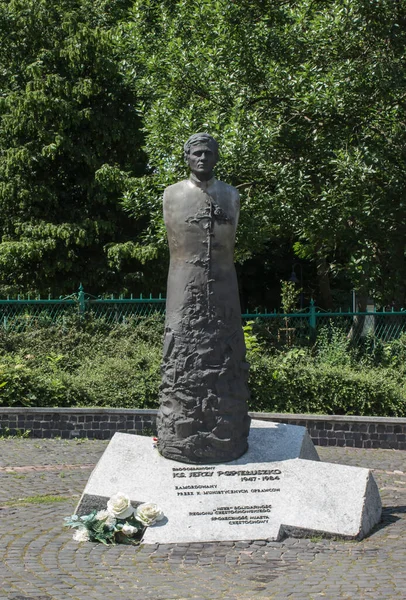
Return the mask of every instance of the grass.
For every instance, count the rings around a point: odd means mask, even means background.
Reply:
[[[25,439],[30,437],[31,431],[32,430],[28,430],[22,431],[18,429],[13,430],[7,427],[0,429],[0,440],[9,439]]]
[[[33,504],[37,505],[40,504],[48,504],[69,501],[67,500],[71,500],[71,496],[42,495],[33,496],[24,498],[13,499],[5,502],[3,506],[21,506]]]

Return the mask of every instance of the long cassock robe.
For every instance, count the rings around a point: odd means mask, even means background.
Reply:
[[[233,258],[235,237],[239,213],[239,194],[235,188],[213,178],[206,182],[201,182],[192,175],[190,179],[168,187],[164,194],[164,218],[167,231],[170,253],[166,309],[166,321],[158,429],[158,450],[167,458],[190,463],[224,462],[238,458],[246,451],[250,422],[247,411],[248,389],[247,385],[248,365],[246,361],[237,281]]]

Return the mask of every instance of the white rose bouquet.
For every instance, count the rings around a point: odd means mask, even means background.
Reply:
[[[146,527],[151,526],[157,521],[163,518],[163,512],[156,504],[150,503],[141,504],[135,509],[131,504],[129,497],[122,493],[117,493],[107,501],[107,509],[98,511],[94,510],[88,515],[81,516],[75,515],[65,518],[65,526],[75,529],[74,540],[79,542],[84,541],[97,541],[106,545],[120,543],[138,545],[141,540]]]

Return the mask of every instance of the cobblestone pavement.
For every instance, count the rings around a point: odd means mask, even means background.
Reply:
[[[393,450],[370,450],[346,448],[317,448],[323,461],[373,468],[380,489],[384,506],[383,521],[368,538],[360,542],[318,539],[286,539],[280,543],[264,541],[130,547],[126,546],[106,547],[90,543],[78,544],[72,541],[72,532],[62,528],[62,518],[72,513],[93,466],[107,445],[105,441],[68,441],[58,440],[0,439],[0,600],[44,600],[57,599],[72,600],[112,598],[116,600],[211,600],[290,599],[295,600],[338,599],[406,599],[406,452]]]

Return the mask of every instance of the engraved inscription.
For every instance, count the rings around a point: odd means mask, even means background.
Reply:
[[[267,524],[269,520],[269,515],[272,509],[272,505],[268,504],[264,505],[244,505],[220,507],[211,511],[193,511],[189,512],[189,517],[202,516],[210,516],[212,521],[226,521],[229,525],[260,524]]]
[[[247,482],[254,482],[260,485],[264,481],[270,481],[279,480],[283,472],[279,469],[254,469],[216,470],[216,467],[199,466],[197,467],[172,467],[172,474],[174,479],[184,478],[201,479],[201,483],[199,482],[187,484],[187,481],[182,481],[182,485],[175,485],[177,496],[187,497],[211,495],[233,495],[265,493],[275,493],[280,492],[280,488],[274,487],[258,487],[249,489],[245,486],[240,489],[221,489],[227,482],[226,478],[231,477],[236,479],[244,484]]]

